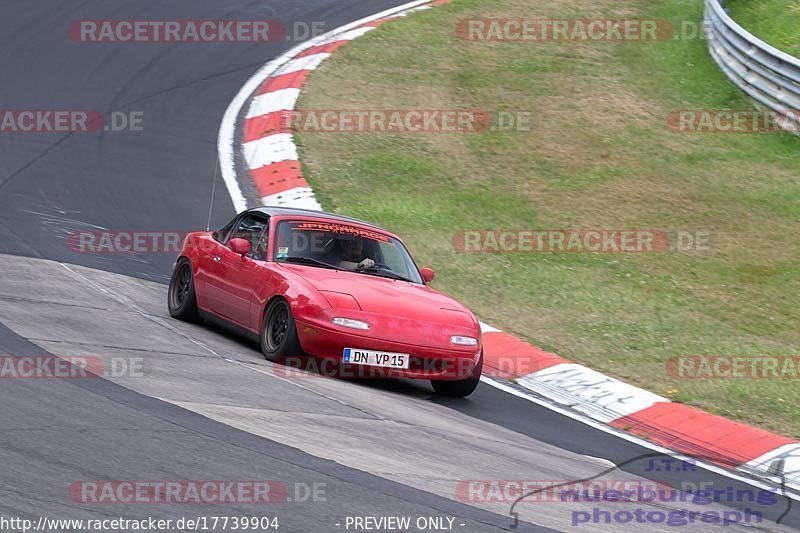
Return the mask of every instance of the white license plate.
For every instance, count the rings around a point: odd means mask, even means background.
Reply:
[[[382,367],[402,369],[409,369],[410,355],[403,353],[384,352],[367,350],[350,348],[345,348],[343,355],[343,362],[349,364],[375,366]]]

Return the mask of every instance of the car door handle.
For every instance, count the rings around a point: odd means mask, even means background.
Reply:
[[[221,257],[219,256],[213,256],[213,260],[216,262],[220,262],[221,261]]]

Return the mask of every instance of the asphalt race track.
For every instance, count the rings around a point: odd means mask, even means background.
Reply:
[[[514,497],[473,501],[460,489],[470,480],[532,480],[557,482],[592,478],[748,489],[746,484],[706,470],[659,471],[648,468],[653,451],[484,384],[466,401],[437,398],[427,384],[398,381],[358,382],[298,374],[264,360],[257,347],[219,330],[173,321],[166,312],[166,284],[175,254],[78,253],[69,244],[69,233],[84,230],[181,232],[205,228],[209,216],[216,227],[234,215],[230,198],[219,179],[211,202],[219,124],[228,103],[257,68],[295,42],[190,44],[150,43],[77,43],[69,39],[68,22],[81,19],[278,19],[288,26],[324,21],[325,31],[404,2],[376,0],[240,1],[182,0],[173,2],[94,0],[71,2],[4,3],[0,28],[2,66],[1,109],[87,109],[105,112],[142,113],[142,131],[75,133],[0,133],[0,354],[8,356],[84,356],[111,367],[121,361],[137,367],[101,378],[0,379],[0,518],[160,518],[231,516],[279,517],[280,531],[347,531],[348,517],[451,517],[453,531],[510,530]],[[286,496],[268,504],[95,503],[76,498],[69,488],[86,480],[273,480],[286,489]],[[526,501],[517,506],[520,531],[639,531],[643,525],[612,523],[573,525],[574,512],[620,510],[620,502],[575,503]],[[767,519],[751,527],[705,523],[680,527],[686,531],[789,530],[800,528],[800,511],[780,497],[778,503],[757,507]],[[698,508],[681,501],[643,505],[649,512]],[[733,512],[744,505],[699,505],[701,511]],[[648,524],[649,531],[675,531],[677,526]]]
[[[69,23],[74,20],[277,19],[288,28],[320,22],[330,29],[401,3],[397,1],[295,0],[282,2],[187,0],[169,2],[105,1],[58,2],[49,0],[22,5],[4,0],[0,34],[3,66],[2,106],[11,109],[86,109],[101,112],[142,113],[143,130],[96,133],[29,133],[3,137],[0,147],[0,252],[61,260],[166,282],[173,256],[130,257],[107,254],[76,254],[66,245],[68,232],[105,228],[120,231],[185,231],[205,228],[208,218],[219,125],[226,107],[249,76],[263,63],[296,44],[291,42],[243,43],[73,43],[68,34]],[[219,181],[212,210],[212,224],[220,225],[234,214],[231,201]]]

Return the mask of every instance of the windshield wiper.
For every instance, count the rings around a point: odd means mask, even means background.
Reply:
[[[373,267],[362,269],[357,270],[357,272],[374,273],[380,277],[383,277],[412,283],[416,283],[414,281],[393,272],[393,271],[383,268],[373,266]]]
[[[304,264],[337,270],[343,270],[335,265],[330,264],[311,258],[299,256],[294,257],[288,257],[278,260],[281,262],[286,262]]]

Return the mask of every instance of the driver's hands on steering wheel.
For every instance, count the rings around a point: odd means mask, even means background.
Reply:
[[[369,269],[375,266],[375,261],[370,258],[365,258],[365,259],[358,263],[358,264],[357,268],[360,270]]]

